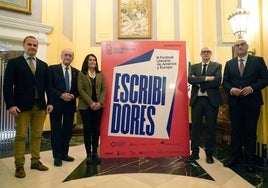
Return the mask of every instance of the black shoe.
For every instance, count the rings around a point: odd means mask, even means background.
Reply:
[[[227,159],[225,162],[224,160],[223,166],[226,167],[231,167],[238,163],[238,160],[234,158],[231,158]]]
[[[71,162],[74,161],[74,158],[68,155],[66,155],[61,158],[61,159],[65,161]]]
[[[90,156],[86,158],[86,164],[90,165],[91,164],[93,163],[93,160],[91,156]]]
[[[211,154],[206,154],[206,163],[211,164],[215,163],[214,162],[214,160]]]
[[[188,163],[189,162],[193,162],[199,159],[199,154],[193,153],[187,158]]]
[[[62,160],[58,158],[54,158],[54,166],[62,166]]]
[[[98,164],[102,163],[101,162],[101,160],[97,153],[95,154],[93,154],[92,157],[93,161],[97,163]]]

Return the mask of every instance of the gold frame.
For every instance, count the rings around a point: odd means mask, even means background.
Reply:
[[[152,38],[151,33],[151,26],[152,8],[151,10],[152,4],[152,0],[118,0],[118,38],[121,39],[148,39]]]
[[[10,2],[10,0],[0,0],[0,9],[4,9],[12,11],[19,12],[27,14],[32,14],[31,9],[31,0],[26,0],[16,1]]]

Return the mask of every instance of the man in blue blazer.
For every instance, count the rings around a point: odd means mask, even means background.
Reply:
[[[203,121],[203,117],[205,117],[206,131],[205,147],[206,159],[206,163],[212,164],[214,161],[212,156],[215,149],[215,131],[217,120],[219,106],[223,104],[222,98],[219,87],[221,85],[222,75],[222,65],[216,62],[210,60],[212,52],[208,47],[203,47],[200,54],[202,60],[200,63],[194,64],[190,67],[188,82],[192,85],[191,96],[190,100],[192,124],[191,129],[191,147],[192,153],[188,160],[193,161],[199,159],[200,133],[202,127]]]
[[[241,149],[243,145],[245,148],[245,156],[247,164],[247,169],[250,173],[255,171],[254,160],[256,149],[256,134],[257,124],[260,113],[260,108],[263,102],[261,90],[267,86],[268,82],[268,72],[263,57],[253,56],[248,54],[248,45],[246,41],[241,39],[236,41],[234,44],[234,50],[237,56],[234,58],[226,62],[223,79],[223,86],[229,94],[228,98],[230,111],[231,129],[231,157],[223,163],[225,167],[230,167],[236,164],[241,154]]]
[[[62,61],[60,64],[54,65],[49,66],[48,73],[49,84],[52,88],[53,97],[53,101],[54,111],[50,114],[51,134],[51,140],[52,152],[55,166],[62,166],[62,160],[72,162],[70,161],[74,161],[74,158],[68,155],[69,148],[69,144],[72,134],[73,125],[74,119],[74,115],[76,111],[76,98],[78,97],[77,84],[77,79],[79,70],[75,68],[70,66],[74,58],[74,53],[72,49],[67,48],[62,51],[61,56]]]
[[[23,178],[27,175],[24,170],[25,158],[25,150],[26,138],[29,126],[31,127],[30,143],[31,161],[31,169],[36,169],[42,171],[48,170],[48,168],[39,161],[40,157],[40,150],[41,140],[44,122],[46,117],[46,113],[49,113],[53,110],[51,92],[47,80],[47,71],[48,65],[43,61],[36,57],[39,42],[34,36],[28,36],[23,40],[24,55],[9,60],[6,67],[4,77],[4,84],[3,88],[6,107],[11,114],[15,117],[16,129],[16,134],[14,142],[14,149],[15,165],[16,169],[15,173],[15,177],[19,178]],[[45,94],[47,94],[48,104],[46,101]]]

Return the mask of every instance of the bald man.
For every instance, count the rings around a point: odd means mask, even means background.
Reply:
[[[71,66],[74,58],[74,53],[72,49],[67,48],[62,51],[61,56],[62,63],[55,65],[49,66],[48,71],[48,77],[49,83],[52,88],[52,92],[54,109],[53,113],[50,114],[51,134],[51,140],[52,152],[55,166],[62,166],[62,160],[70,162],[74,161],[74,158],[68,155],[69,148],[69,144],[72,134],[73,125],[74,119],[74,115],[76,111],[76,98],[78,97],[77,84],[77,79],[79,70]]]
[[[192,86],[190,102],[191,110],[191,118],[192,122],[191,131],[191,149],[192,153],[188,159],[191,162],[199,159],[200,133],[202,127],[203,121],[203,117],[205,117],[206,130],[205,147],[206,159],[206,163],[210,164],[215,163],[212,156],[215,149],[215,129],[216,125],[219,106],[223,104],[222,98],[219,87],[221,85],[222,75],[222,65],[216,62],[212,62],[210,59],[213,52],[207,47],[202,47],[200,54],[202,61],[196,64],[191,65],[188,77],[188,81]]]
[[[257,124],[260,113],[260,108],[263,102],[261,90],[267,86],[268,82],[268,72],[263,58],[261,57],[253,56],[248,54],[248,43],[244,40],[237,40],[234,44],[234,50],[237,56],[234,58],[226,62],[223,79],[223,85],[227,92],[229,93],[228,100],[230,111],[230,117],[232,130],[231,131],[231,157],[223,163],[225,167],[232,167],[237,163],[241,154],[241,150],[242,144],[245,148],[245,154],[247,165],[247,171],[251,172],[255,172],[254,157],[256,150],[256,134]]]

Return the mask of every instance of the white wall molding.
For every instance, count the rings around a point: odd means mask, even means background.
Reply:
[[[2,46],[6,46],[4,45],[12,43],[11,47],[9,44],[9,49],[14,45],[15,47],[20,46],[22,41],[26,36],[31,35],[36,37],[39,41],[39,48],[37,56],[45,61],[46,57],[46,53],[47,49],[46,48],[49,43],[47,39],[47,34],[51,32],[53,30],[53,26],[43,24],[36,22],[20,19],[10,17],[2,16],[0,14],[0,41]]]
[[[14,18],[10,17],[2,16],[0,14],[0,27],[5,27],[17,29],[26,29],[30,31],[38,31],[44,33],[50,33],[52,31],[53,27],[54,26],[51,26],[35,22],[31,21]]]

